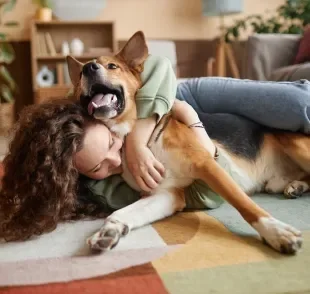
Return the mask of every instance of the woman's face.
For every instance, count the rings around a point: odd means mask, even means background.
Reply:
[[[121,171],[121,157],[120,150],[123,144],[122,140],[117,137],[110,132],[107,127],[102,124],[97,123],[90,126],[86,129],[85,137],[84,138],[83,147],[80,151],[76,153],[75,158],[74,157],[76,167],[80,173],[90,178],[97,179],[103,179],[113,174],[120,173]]]

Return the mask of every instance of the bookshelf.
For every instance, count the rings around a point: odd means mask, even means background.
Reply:
[[[73,56],[79,61],[84,62],[94,59],[101,55],[107,55],[112,54],[117,51],[114,22],[92,21],[62,21],[54,20],[49,22],[45,22],[34,20],[31,25],[31,56],[34,103],[40,103],[51,98],[62,97],[66,95],[70,89],[71,85],[67,70],[65,58],[67,54],[64,54],[63,43],[68,42],[66,48],[70,50],[69,54]],[[75,55],[72,49],[72,41],[78,38],[83,44],[83,52]]]

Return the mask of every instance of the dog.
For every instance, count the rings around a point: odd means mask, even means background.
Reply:
[[[289,225],[278,220],[256,204],[247,194],[262,191],[273,193],[283,192],[290,197],[297,197],[309,188],[308,176],[310,169],[310,138],[302,134],[270,130],[246,119],[228,114],[208,115],[206,129],[221,155],[228,160],[238,177],[230,177],[200,143],[190,128],[174,119],[171,115],[167,114],[159,122],[152,135],[148,145],[154,155],[165,167],[166,173],[163,181],[150,195],[122,209],[116,211],[106,218],[101,229],[86,240],[92,250],[106,251],[115,247],[121,237],[127,235],[132,230],[164,218],[184,209],[185,205],[184,189],[196,179],[204,180],[211,189],[219,194],[228,202],[236,208],[241,215],[258,233],[262,240],[281,253],[294,254],[303,246],[301,232]],[[148,50],[143,32],[137,31],[116,55],[99,57],[96,61],[89,61],[84,64],[67,55],[67,61],[71,80],[74,86],[73,98],[79,101],[89,112],[94,117],[104,122],[111,131],[123,137],[131,131],[137,118],[136,113],[135,95],[141,84],[139,76],[143,69],[143,64],[148,55]],[[125,158],[123,158],[123,178],[133,189],[140,190],[127,168]]]

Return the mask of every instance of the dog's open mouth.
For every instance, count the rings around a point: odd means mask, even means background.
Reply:
[[[89,95],[89,100],[87,108],[89,114],[97,118],[102,118],[104,119],[113,118],[118,115],[121,114],[125,107],[125,101],[123,88],[120,86],[112,86],[104,84],[97,84],[92,85]]]

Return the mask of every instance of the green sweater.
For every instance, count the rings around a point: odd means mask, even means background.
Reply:
[[[138,118],[146,118],[156,114],[159,121],[164,114],[171,110],[176,95],[177,81],[170,60],[164,57],[154,56],[150,55],[144,64],[144,68],[141,74],[142,86],[138,91],[136,95],[137,112]],[[140,193],[129,187],[120,175],[115,175],[103,180],[97,180],[81,177],[81,184],[83,196],[92,199],[96,202],[102,204],[103,208],[107,213],[124,207],[140,199]],[[216,208],[223,202],[222,198],[211,190],[203,181],[195,181],[192,185],[186,188],[186,208],[191,209],[199,209]],[[218,160],[220,165],[227,165],[225,159],[220,156]]]

